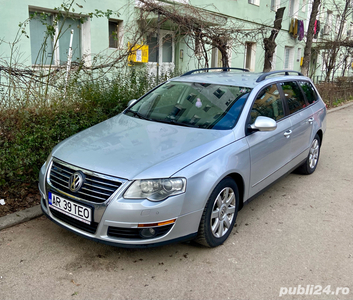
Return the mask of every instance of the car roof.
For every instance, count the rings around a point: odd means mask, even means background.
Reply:
[[[296,71],[284,70],[264,73],[262,72],[253,72],[231,71],[211,71],[211,72],[195,73],[189,72],[181,76],[171,79],[171,81],[186,82],[194,82],[212,84],[229,85],[236,86],[253,88],[260,83],[267,83],[271,82],[291,79],[298,80],[308,79],[300,73]],[[299,74],[297,75],[288,75],[292,72]]]

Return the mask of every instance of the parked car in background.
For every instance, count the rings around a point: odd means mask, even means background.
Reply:
[[[70,137],[56,146],[42,167],[39,176],[42,210],[49,219],[73,232],[94,240],[122,247],[141,247],[161,245],[166,243],[193,239],[206,246],[215,247],[225,242],[234,226],[238,212],[246,202],[281,177],[295,169],[304,174],[312,174],[317,166],[326,125],[326,107],[311,80],[295,71],[277,71],[266,73],[252,73],[242,69],[225,68],[219,71],[208,69],[195,70],[165,82],[130,104],[121,114]]]

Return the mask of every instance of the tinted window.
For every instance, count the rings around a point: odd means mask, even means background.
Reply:
[[[280,94],[275,83],[263,89],[257,96],[257,98],[254,103],[251,112],[251,123],[253,123],[258,116],[264,116],[269,117],[277,121],[283,117],[284,117],[284,112]]]
[[[317,101],[318,97],[316,92],[314,88],[311,83],[307,82],[299,82],[300,85],[304,92],[309,103],[310,104],[311,104],[316,101]]]
[[[291,114],[297,111],[298,111],[306,106],[306,103],[303,95],[297,83],[295,82],[283,82],[285,83],[281,83],[285,98],[288,104],[289,112]]]
[[[126,111],[125,113],[133,117],[147,119],[151,121],[159,122],[192,127],[212,129],[230,129],[234,127],[251,90],[251,88],[243,87],[201,83],[181,82],[171,81],[159,87],[144,97]]]

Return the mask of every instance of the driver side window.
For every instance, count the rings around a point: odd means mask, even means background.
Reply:
[[[284,111],[282,101],[278,90],[276,84],[268,86],[261,90],[256,99],[251,110],[251,123],[254,123],[255,119],[259,116],[265,116],[273,119],[276,121],[284,117]]]

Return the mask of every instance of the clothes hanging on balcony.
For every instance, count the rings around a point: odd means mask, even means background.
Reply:
[[[314,30],[314,36],[315,40],[317,38],[320,31],[320,21],[318,20],[315,21]]]
[[[298,36],[298,40],[301,41],[303,40],[304,36],[304,22],[301,20],[299,20],[298,23],[298,28],[299,26],[298,33],[299,31]]]
[[[289,34],[293,34],[294,28],[294,20],[292,17],[289,29]]]
[[[296,39],[298,35],[298,21],[299,20],[295,19],[294,28],[293,35],[294,39]]]
[[[298,20],[296,18],[292,18],[291,21],[290,27],[289,30],[289,34],[291,34],[292,35],[294,39],[296,39],[298,35]]]

